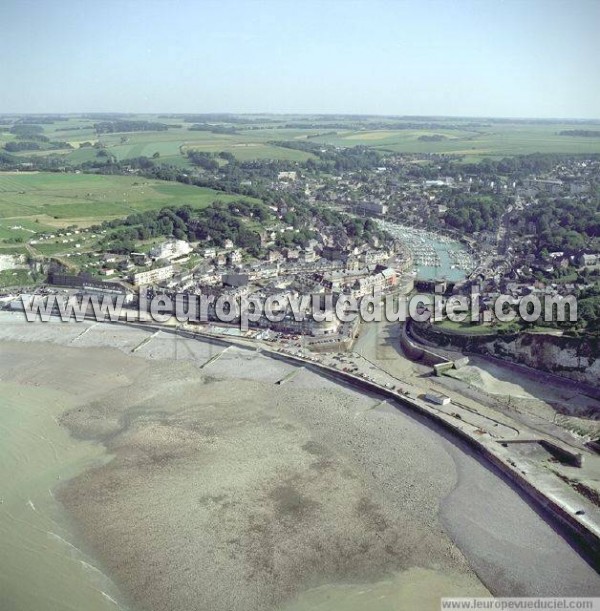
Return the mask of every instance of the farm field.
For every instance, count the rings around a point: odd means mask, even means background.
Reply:
[[[499,157],[537,153],[600,153],[600,138],[590,138],[559,135],[560,131],[575,129],[600,130],[600,125],[564,124],[532,124],[527,125],[513,124],[501,124],[488,127],[468,130],[446,130],[442,129],[412,130],[348,131],[319,137],[315,137],[313,141],[344,147],[362,145],[384,151],[404,153],[441,153],[465,156],[467,161],[476,161],[485,157]],[[423,141],[420,137],[442,136],[439,141]]]
[[[338,130],[316,129],[292,130],[269,126],[264,129],[245,130],[232,135],[216,134],[209,132],[196,132],[185,129],[169,130],[165,132],[146,132],[131,134],[129,142],[124,145],[119,144],[120,135],[114,134],[103,137],[112,153],[120,159],[142,155],[150,156],[158,151],[162,161],[170,163],[178,159],[186,165],[185,153],[188,149],[216,153],[223,151],[230,152],[241,161],[266,158],[299,161],[307,160],[311,155],[305,152],[271,145],[273,141],[303,140],[309,137],[311,142],[347,147],[360,145],[384,151],[414,153],[443,153],[468,156],[470,160],[483,158],[535,153],[600,153],[600,138],[561,136],[558,132],[574,128],[573,124],[497,124],[475,129],[384,129],[370,130],[367,123],[363,129],[353,130]],[[422,141],[420,137],[442,136],[441,141]],[[599,125],[578,125],[577,129],[600,129]]]
[[[0,173],[0,245],[5,253],[14,250],[22,253],[23,243],[35,238],[36,233],[69,226],[87,227],[103,221],[126,216],[134,212],[161,208],[165,206],[188,204],[193,207],[204,207],[215,201],[233,201],[241,197],[221,193],[210,189],[191,186],[173,182],[166,182],[135,177],[53,173]],[[48,249],[53,250],[51,244],[35,246],[41,250]]]
[[[92,127],[95,121],[68,120],[44,126],[44,135],[53,141],[68,142],[74,148],[50,151],[54,154],[63,155],[66,161],[80,163],[94,159],[99,149],[87,146],[81,147],[82,142],[96,144],[99,140],[105,146],[105,150],[119,160],[143,156],[151,157],[158,152],[160,162],[185,167],[189,167],[185,154],[187,150],[193,150],[212,153],[227,152],[234,154],[241,161],[256,159],[278,159],[296,161],[303,161],[312,157],[311,153],[275,146],[269,143],[274,140],[291,140],[298,137],[305,137],[306,133],[302,130],[276,129],[264,129],[242,130],[234,134],[217,134],[207,131],[196,131],[188,129],[193,125],[189,123],[182,124],[152,116],[136,116],[135,120],[146,120],[175,125],[177,126],[166,131],[150,131],[109,133],[98,135]],[[48,151],[24,151],[17,154],[23,157],[48,153]],[[8,141],[8,136],[4,134],[0,143]]]
[[[310,153],[274,145],[273,142],[308,139],[312,142],[344,147],[361,145],[383,151],[406,153],[438,153],[458,155],[466,161],[477,161],[485,157],[497,157],[535,153],[600,153],[600,138],[559,135],[564,130],[583,130],[600,131],[600,123],[577,121],[504,121],[491,119],[386,117],[268,116],[246,116],[211,118],[210,126],[222,131],[234,129],[233,134],[191,130],[192,122],[185,122],[184,117],[167,117],[156,115],[131,115],[123,118],[130,120],[155,122],[168,125],[169,129],[162,131],[140,131],[96,134],[94,123],[112,118],[86,118],[74,116],[43,125],[44,135],[52,141],[67,142],[74,147],[49,152],[63,157],[67,163],[77,164],[95,159],[100,151],[89,144],[103,143],[106,152],[120,160],[141,156],[151,157],[158,153],[158,162],[189,168],[185,153],[190,150],[214,153],[230,152],[240,161],[263,159],[303,161],[312,157]],[[21,157],[45,155],[50,151],[24,151],[16,154]],[[12,134],[0,132],[0,146],[13,139]],[[35,123],[35,116],[27,120]]]
[[[190,131],[185,128],[163,132],[145,132],[130,134],[128,143],[120,144],[120,134],[111,134],[103,137],[103,142],[107,143],[107,150],[119,159],[129,158],[144,155],[150,157],[155,153],[159,153],[161,162],[170,163],[179,158],[186,165],[185,153],[189,150],[215,153],[224,152],[232,153],[241,161],[256,159],[280,159],[296,161],[303,161],[313,156],[308,153],[276,146],[269,144],[270,140],[289,140],[304,135],[300,132],[291,130],[260,130],[243,131],[237,134],[216,134],[204,131]]]

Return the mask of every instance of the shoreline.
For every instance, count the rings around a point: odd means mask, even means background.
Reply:
[[[559,499],[550,490],[545,490],[509,463],[505,453],[498,447],[484,443],[462,423],[458,423],[424,402],[404,396],[347,372],[340,371],[322,364],[317,364],[301,357],[272,350],[262,344],[259,348],[273,358],[302,365],[317,373],[338,381],[342,381],[360,389],[380,394],[400,404],[403,408],[411,410],[433,422],[454,437],[460,440],[481,456],[484,462],[501,474],[519,490],[544,514],[550,517],[569,534],[574,535],[576,546],[581,540],[584,544],[583,551],[591,565],[596,571],[600,573],[600,521],[591,521],[576,515],[574,510]],[[170,329],[157,324],[133,323],[134,326],[158,328],[165,332],[179,334],[190,338],[202,340],[206,337],[214,341],[228,345],[248,345],[253,340],[243,340],[226,336],[212,337],[208,334],[185,332]],[[133,324],[114,321],[112,324]]]
[[[140,332],[135,332],[131,329],[126,332],[126,336],[129,337],[136,337],[140,339],[134,341],[137,346],[140,342],[143,343],[145,347],[138,352],[142,353],[143,352],[145,354],[139,354],[140,358],[141,361],[145,363],[149,360],[150,362],[155,364],[160,363],[161,363],[160,367],[166,367],[170,368],[168,370],[173,372],[174,373],[180,368],[179,362],[174,363],[169,360],[167,364],[165,364],[165,362],[161,360],[165,358],[164,354],[164,349],[159,347],[163,345],[165,346],[170,345],[177,346],[181,346],[182,350],[185,348],[185,351],[190,351],[190,357],[193,361],[195,357],[195,351],[197,350],[201,351],[205,351],[207,356],[201,358],[209,359],[205,360],[205,364],[209,362],[213,363],[205,370],[203,370],[208,372],[207,374],[203,373],[202,372],[201,377],[204,376],[208,375],[209,377],[215,374],[211,373],[214,371],[216,373],[217,371],[221,372],[221,373],[217,374],[218,375],[222,375],[223,372],[235,372],[240,365],[236,365],[236,359],[242,358],[245,359],[253,359],[252,363],[256,361],[256,365],[252,364],[248,360],[249,365],[254,369],[251,370],[257,372],[253,374],[250,377],[258,375],[260,380],[264,379],[266,383],[271,384],[272,384],[278,380],[276,379],[281,379],[286,378],[287,380],[287,375],[288,377],[290,371],[295,371],[296,373],[294,378],[288,383],[287,381],[284,387],[281,389],[285,392],[295,392],[294,387],[299,384],[298,391],[302,388],[304,388],[310,378],[311,380],[313,379],[309,376],[312,376],[316,374],[319,378],[323,379],[323,383],[319,382],[319,385],[324,383],[326,388],[334,388],[329,385],[333,384],[337,387],[338,386],[340,381],[338,377],[334,376],[329,376],[325,375],[325,377],[322,373],[322,368],[320,368],[313,363],[310,363],[311,366],[306,366],[310,364],[308,363],[304,363],[302,364],[300,369],[299,370],[297,366],[299,361],[295,358],[288,360],[285,358],[276,358],[274,359],[270,358],[274,355],[268,354],[268,362],[271,363],[271,362],[276,366],[276,371],[281,371],[281,373],[274,372],[270,372],[270,370],[266,370],[256,369],[256,367],[261,363],[265,363],[261,366],[265,367],[264,366],[267,362],[266,360],[262,360],[265,358],[260,356],[260,352],[257,353],[255,349],[254,351],[252,346],[248,346],[247,344],[241,347],[242,348],[242,352],[240,352],[238,357],[238,351],[236,348],[230,349],[233,351],[231,355],[227,356],[229,354],[229,350],[221,351],[218,352],[218,354],[222,354],[226,356],[222,356],[218,359],[213,360],[213,357],[216,356],[215,349],[214,351],[215,346],[223,347],[228,346],[234,345],[238,342],[232,341],[231,342],[231,338],[226,339],[228,340],[223,340],[219,337],[216,342],[214,338],[208,338],[208,342],[206,337],[201,339],[203,340],[199,341],[195,341],[197,340],[197,338],[193,338],[195,339],[190,343],[190,342],[186,340],[178,341],[181,340],[181,337],[177,338],[173,334],[171,329],[171,333],[160,333],[156,338],[154,342],[151,343],[156,344],[155,348],[150,347],[144,338],[146,338],[150,335],[148,335],[149,330],[146,327],[145,329],[141,329],[140,328]],[[440,431],[438,429],[438,425],[432,425],[429,421],[429,420],[426,422],[422,421],[425,419],[421,416],[415,417],[414,413],[406,413],[410,411],[408,408],[398,410],[398,408],[393,404],[386,407],[377,407],[377,403],[375,403],[375,405],[376,409],[372,412],[365,412],[365,414],[370,413],[372,413],[374,418],[381,418],[382,416],[385,418],[386,422],[389,422],[389,424],[394,424],[394,426],[398,426],[402,425],[402,422],[404,422],[404,418],[400,418],[399,420],[395,414],[398,413],[402,414],[408,418],[410,420],[415,422],[415,425],[412,425],[411,424],[411,428],[416,425],[417,429],[414,430],[416,430],[421,426],[431,432],[431,433],[434,437],[437,435],[441,435]],[[364,401],[366,397],[371,399],[367,399],[367,400],[379,398],[380,399],[382,394],[379,388],[373,389],[371,384],[370,386],[369,384],[369,388],[365,388],[365,386],[361,384],[359,387],[361,392],[357,394],[362,398],[359,400]],[[332,427],[335,422],[339,423],[334,426],[340,426],[341,423],[345,427],[352,423],[352,417],[349,421],[348,419],[348,415],[349,417],[350,413],[346,414],[342,414],[341,412],[337,414],[337,418],[335,418],[332,421],[331,419]],[[459,445],[455,443],[451,444],[456,447],[456,451],[452,450],[451,455],[454,456],[453,460],[456,460],[458,456],[460,459],[459,461],[461,464],[465,461],[465,464],[472,462],[470,459],[464,458],[460,458],[460,455],[464,453],[464,448]],[[454,498],[456,496],[461,496],[455,491],[454,487],[457,484],[454,484],[452,488],[450,488],[448,492],[444,495],[443,499],[449,498],[450,500],[450,505],[454,504],[457,502],[461,503],[460,499]],[[81,482],[85,484],[84,488],[81,490],[85,490],[85,486],[89,485],[84,483],[86,482],[86,481],[90,483],[90,486],[93,481],[97,481],[93,479],[99,473],[94,474],[90,474],[88,473],[80,482],[76,483],[76,486],[80,486],[81,488]],[[378,591],[377,588],[381,587],[378,585],[376,573],[374,573],[369,579],[368,583],[376,590],[374,591]],[[104,477],[105,474],[107,476],[111,473],[112,473],[116,474],[120,472],[119,470],[114,470],[115,465],[113,464],[112,466],[105,470],[104,471],[104,475],[102,474],[103,469],[102,468],[99,470],[101,475]],[[110,335],[114,335],[116,333],[120,338],[122,334],[123,333],[115,331],[115,333],[114,334],[107,325],[102,325],[103,331],[102,329],[101,333]],[[61,341],[63,345],[59,348],[56,348],[57,354],[64,348],[68,346],[73,343],[74,339],[69,340],[68,338],[65,338]],[[330,463],[328,462],[332,459],[330,458],[326,458],[328,459],[323,462],[323,458],[319,458],[316,464],[322,465],[323,466],[318,468],[326,468],[326,470],[322,473],[328,473],[327,469],[329,469],[330,468],[325,466]],[[118,344],[116,347],[117,351],[120,348],[124,355],[127,356],[127,354],[131,354],[132,350],[131,348],[127,349],[124,348],[125,344]],[[335,412],[339,409],[337,408],[332,408],[334,409],[334,413],[333,414],[329,413],[331,410],[327,410],[327,411],[322,413],[318,412],[321,414],[320,418],[322,418],[326,413],[327,415],[329,412],[328,418],[331,418],[335,416]],[[90,334],[86,334],[85,339],[86,337],[86,345],[81,347],[83,348],[81,349],[88,349],[92,347],[89,345],[88,344],[88,340],[93,341],[90,337]],[[410,503],[410,505],[407,505],[407,509],[409,507],[413,507],[414,504],[414,508],[417,509],[420,507],[420,503],[415,499],[414,501]],[[456,520],[456,513],[458,513],[454,510],[451,510],[449,516],[450,514],[450,523],[451,523]],[[385,482],[386,482],[386,486],[392,482],[387,479],[387,477],[384,477],[374,490],[378,488]],[[69,331],[69,332],[75,340],[78,336],[79,338],[79,333],[75,331],[76,326],[74,330],[72,327]],[[473,459],[473,461],[477,462],[480,466],[483,466],[483,464],[479,458],[475,457],[472,456],[472,453],[471,455]],[[390,441],[395,445],[397,444],[400,439],[402,439],[402,437],[400,438],[393,438],[395,439],[390,438],[389,442]],[[489,477],[492,478],[490,481],[493,481],[499,476],[495,473],[492,474],[491,471]],[[345,394],[349,393],[352,395],[354,395],[356,391],[352,390],[344,390],[343,392],[345,396]],[[183,358],[187,358],[187,357],[183,352],[180,354],[178,353],[176,358],[180,359]],[[446,442],[448,441],[448,437],[446,435],[442,435],[443,439],[445,436],[446,440],[447,441],[443,443],[443,445],[446,449],[447,452],[449,450],[446,446]],[[175,388],[177,388],[177,384],[182,384],[184,379],[185,380],[189,379],[189,375],[181,379],[181,382],[177,382]],[[372,417],[370,416],[362,416],[361,414],[360,419],[361,422],[364,418],[367,418],[366,422],[371,420],[368,420]],[[131,447],[134,448],[137,446],[131,446],[128,441],[128,443],[124,446],[123,445],[123,449]],[[313,495],[312,494],[308,494],[302,493],[300,496],[301,499],[304,495],[305,496],[309,498]],[[85,505],[81,505],[82,509],[88,506],[89,501],[82,500],[86,502],[83,504]],[[268,495],[264,498],[268,499],[268,503],[272,502],[272,497]],[[146,500],[151,504],[156,502],[152,500],[152,497],[150,497]],[[148,385],[152,386],[154,378],[148,380]],[[189,363],[185,366],[188,367],[190,373],[194,371],[199,371],[196,369],[189,369],[188,365],[191,363],[187,362]],[[486,534],[487,530],[483,532],[481,536],[485,538],[489,535]],[[243,386],[247,386],[246,382],[240,382],[239,385],[243,387]],[[307,388],[311,388],[314,386],[314,382],[311,382]],[[357,575],[354,579],[359,584],[360,580]],[[469,469],[474,469],[477,471],[480,467],[469,467]],[[122,438],[123,433],[122,432],[117,435],[116,439],[118,439],[120,435]],[[206,348],[206,344],[208,344],[212,345],[212,348]],[[180,380],[180,374],[176,374],[176,379]],[[110,435],[109,436],[109,437],[115,433],[106,432],[102,435],[104,435],[110,433]],[[473,567],[471,570],[476,571],[474,572],[478,574],[478,573],[477,569]],[[99,497],[99,500],[101,503],[105,501],[103,501],[103,497]],[[183,490],[181,491],[186,490],[187,486],[187,481],[185,485],[185,487],[181,489]],[[334,580],[329,583],[335,584],[337,581],[335,578]],[[444,529],[445,531],[448,526],[444,521],[445,527],[444,525]],[[96,440],[101,442],[99,443],[105,443],[102,439]],[[98,484],[102,481],[102,478],[101,478],[97,480]],[[510,539],[510,534],[506,533],[507,538]],[[281,357],[288,356],[286,355],[282,355],[280,354],[277,356]],[[144,445],[146,442],[142,440],[145,438],[140,438],[140,441],[143,441]],[[81,515],[78,519],[80,524],[81,524]],[[103,345],[102,343],[103,339],[99,344],[93,344],[96,345]],[[151,416],[152,412],[148,412],[152,420],[153,417]],[[385,586],[381,585],[382,588],[387,588],[389,584],[384,587]],[[302,394],[306,395],[307,391],[303,391]],[[388,456],[386,455],[392,456],[392,454],[387,453],[384,455]],[[168,331],[168,329],[161,329],[161,331]],[[278,361],[282,365],[275,365]],[[311,418],[306,422],[312,422],[312,418]],[[347,387],[347,386],[346,382],[345,384],[344,382],[343,387]],[[209,510],[205,508],[200,510],[203,511]],[[394,485],[400,485],[400,482],[396,483],[398,484],[394,483]],[[95,517],[97,518],[101,518],[102,516],[100,515]],[[464,535],[459,535],[459,538],[464,537]],[[294,365],[292,369],[290,369],[290,365]],[[338,420],[336,419],[341,417],[342,419],[343,420]],[[460,529],[464,527],[460,527],[457,532],[460,532]],[[490,470],[487,466],[486,469],[489,472]],[[82,499],[83,497],[78,496],[77,498]],[[430,460],[434,460],[433,457],[430,457]],[[208,508],[212,507],[213,506],[209,504]],[[121,325],[120,327],[121,329],[125,326]],[[438,514],[442,519],[442,515],[438,513]],[[205,345],[205,348],[202,348],[202,345]],[[161,431],[158,428],[156,432]],[[437,513],[441,510],[438,508]],[[80,340],[79,340],[82,344],[84,342]],[[212,388],[215,386],[211,386],[208,388]],[[251,388],[255,388],[255,386],[251,386]],[[139,435],[139,433],[135,433],[135,435]],[[320,447],[321,446],[321,442],[320,441],[319,446]],[[415,467],[418,463],[414,463]],[[446,503],[446,499],[442,502]],[[122,338],[121,337],[122,341],[126,341]],[[77,345],[77,340],[74,345]],[[132,429],[133,432],[135,432],[135,429]],[[137,464],[137,461],[132,464]],[[85,509],[86,512],[88,512],[88,509]],[[345,591],[346,595],[349,592]],[[228,373],[226,373],[226,375],[231,375]],[[353,385],[357,388],[359,386]],[[196,443],[195,441],[194,446],[195,448]],[[391,473],[388,473],[388,478],[390,474]],[[112,327],[116,329],[118,327]],[[35,340],[37,342],[39,338]],[[124,359],[123,362],[127,362]],[[212,385],[215,382],[211,382]],[[373,451],[375,451],[375,448],[373,448]],[[170,453],[173,450],[169,450]],[[300,481],[304,481],[302,478]],[[509,495],[510,497],[510,493],[506,493]],[[215,495],[215,499],[217,496],[219,495]],[[223,512],[223,509],[219,510]],[[385,513],[384,511],[384,515],[388,515]],[[376,579],[373,582],[372,579]],[[266,353],[267,351],[262,350]],[[143,333],[139,333],[142,331],[143,331]],[[304,371],[307,373],[302,373]],[[194,374],[194,378],[195,376],[197,374]],[[114,567],[112,569],[114,572]],[[311,585],[307,583],[306,585]],[[317,584],[319,583],[315,584],[313,585],[319,585]],[[356,418],[356,415],[353,417]],[[66,345],[65,347],[65,343],[66,341]],[[365,391],[366,389],[366,393],[365,395]],[[186,463],[182,463],[182,465],[184,464]],[[118,501],[119,503],[122,501]],[[266,501],[262,501],[260,502],[264,502]],[[209,511],[213,511],[212,509]],[[92,412],[93,413],[89,415],[91,415],[94,413]],[[309,505],[307,506],[310,506],[310,502]],[[110,330],[106,330],[106,329],[108,329]],[[283,369],[280,368],[283,367]],[[202,369],[199,370],[202,371]],[[283,377],[280,376],[284,375],[283,376]],[[283,407],[283,406],[284,405],[280,406]],[[126,451],[129,452],[129,450]],[[311,455],[310,452],[309,455]],[[126,455],[129,456],[129,454]],[[218,502],[221,503],[221,501]],[[542,530],[544,530],[543,527]],[[486,578],[489,579],[489,578],[490,577]],[[333,587],[333,586],[334,585],[330,586]],[[119,342],[121,341],[120,339]],[[134,344],[130,344],[133,345],[134,345]],[[116,359],[116,354],[115,357]],[[266,391],[266,386],[265,389]],[[361,412],[362,414],[362,409]],[[211,446],[206,446],[209,447]],[[392,449],[391,447],[390,450]],[[132,459],[127,459],[130,460]],[[306,459],[301,459],[304,460]],[[88,478],[93,478],[91,479]],[[183,481],[182,484],[183,486]],[[89,492],[89,487],[88,490]],[[211,503],[213,502],[212,500]],[[216,510],[216,505],[215,508]],[[465,512],[460,512],[463,513]],[[539,512],[538,515],[539,517]],[[309,515],[311,514],[306,514]],[[546,536],[548,535],[543,535]],[[152,553],[151,556],[152,558]],[[277,607],[272,607],[275,608]],[[309,608],[311,607],[306,607]]]
[[[75,439],[57,423],[63,413],[78,404],[62,391],[48,389],[38,384],[24,384],[19,380],[7,381],[7,359],[16,356],[12,345],[2,341],[0,393],[2,397],[0,412],[0,533],[3,544],[0,554],[0,607],[17,611],[47,607],[48,600],[60,601],[63,593],[68,592],[70,603],[54,608],[67,610],[76,606],[92,611],[110,611],[118,607],[124,611],[128,608],[109,573],[90,548],[76,533],[76,525],[58,498],[61,484],[102,463],[109,458],[101,447],[92,443]],[[20,365],[28,361],[20,358]],[[24,344],[15,344],[20,349]]]

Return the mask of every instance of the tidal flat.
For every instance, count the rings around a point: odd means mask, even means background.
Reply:
[[[340,611],[368,607],[376,611],[410,608],[439,609],[439,596],[476,595],[598,595],[600,578],[552,528],[502,480],[445,437],[379,399],[249,349],[222,346],[119,326],[92,324],[26,324],[16,315],[2,314],[0,382],[65,398],[50,426],[90,453],[81,465],[51,487],[71,542],[114,587],[110,597],[118,607],[145,610],[332,609]],[[31,583],[41,585],[35,563],[21,567]],[[64,596],[53,608],[68,609],[69,591]],[[41,400],[36,405],[41,416],[50,408]],[[88,576],[98,590],[97,576]]]

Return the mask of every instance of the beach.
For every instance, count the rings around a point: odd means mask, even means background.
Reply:
[[[476,595],[591,595],[600,591],[600,578],[516,492],[454,442],[376,396],[365,394],[252,350],[184,339],[165,333],[105,324],[26,324],[18,315],[1,313],[2,383],[68,398],[56,412],[55,427],[90,455],[52,488],[73,544],[115,588],[109,594],[116,607],[155,610],[352,609],[367,606],[377,611],[406,608],[439,609],[439,596]]]

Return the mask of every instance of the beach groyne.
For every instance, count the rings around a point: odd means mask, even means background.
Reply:
[[[158,330],[223,346],[236,345],[243,348],[259,350],[272,358],[302,367],[336,382],[341,382],[381,398],[402,409],[404,413],[413,414],[432,424],[447,437],[463,444],[477,457],[495,470],[496,474],[507,481],[537,508],[539,512],[561,529],[567,537],[580,551],[596,571],[600,572],[600,527],[589,516],[579,513],[557,497],[554,491],[530,475],[519,470],[511,460],[506,447],[498,440],[482,436],[480,431],[474,426],[455,418],[420,399],[406,396],[396,389],[390,389],[356,375],[320,363],[316,363],[302,356],[284,353],[263,345],[258,345],[251,338],[221,337],[199,330],[192,331],[165,326],[154,323],[130,323],[115,321],[111,324],[126,324],[148,330]]]

